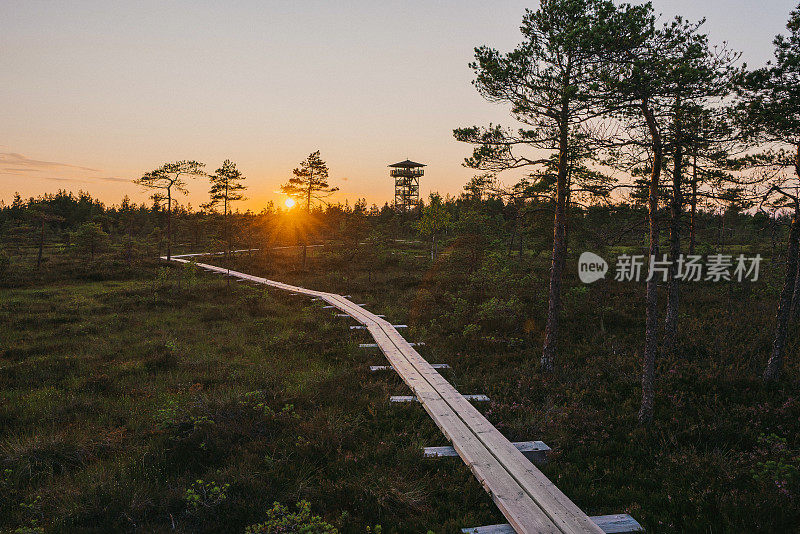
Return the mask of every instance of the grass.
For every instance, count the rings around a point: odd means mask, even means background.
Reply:
[[[443,436],[419,406],[389,406],[387,396],[408,391],[394,374],[368,374],[367,365],[382,363],[380,354],[356,347],[369,339],[305,298],[236,284],[180,267],[145,264],[140,272],[101,258],[84,270],[64,258],[50,263],[55,273],[22,287],[3,290],[0,335],[0,529],[40,528],[48,532],[97,532],[120,531],[237,532],[265,520],[274,500],[288,505],[306,499],[315,513],[345,532],[361,532],[380,523],[384,532],[458,532],[461,527],[504,522],[491,501],[459,459],[432,461],[421,458],[420,446],[446,444]],[[481,410],[511,441],[541,439],[554,449],[544,473],[589,514],[630,513],[651,532],[794,532],[800,518],[800,409],[796,339],[788,356],[787,380],[767,389],[757,378],[767,357],[779,269],[765,268],[765,281],[755,284],[698,284],[685,291],[679,355],[659,360],[656,421],[650,428],[637,427],[639,352],[643,327],[641,286],[601,282],[585,289],[571,272],[565,289],[564,332],[557,373],[546,377],[538,371],[538,357],[544,321],[547,257],[530,254],[521,262],[490,250],[475,254],[468,243],[454,242],[434,264],[428,259],[424,245],[412,243],[383,248],[375,255],[355,246],[312,249],[309,270],[299,270],[295,251],[237,256],[234,268],[317,289],[346,293],[396,323],[410,324],[407,339],[428,343],[420,352],[429,360],[452,365],[446,376],[463,393],[487,393],[493,400]]]
[[[178,269],[166,276],[130,282],[62,282],[49,287],[5,290],[0,335],[5,340],[0,367],[0,453],[4,490],[0,494],[2,528],[39,527],[51,532],[128,530],[232,532],[262,520],[274,501],[290,503],[304,499],[346,531],[362,531],[366,525],[385,524],[384,532],[422,530],[439,525],[454,530],[461,520],[494,514],[491,503],[475,480],[456,465],[420,461],[419,446],[444,440],[421,409],[388,407],[387,395],[402,390],[399,381],[369,375],[367,366],[381,359],[356,346],[362,339],[317,307],[284,294],[234,286],[229,294],[224,281],[202,277],[177,289]],[[199,478],[226,488],[226,499],[193,505],[185,497]],[[453,500],[469,512],[452,515],[446,502]]]

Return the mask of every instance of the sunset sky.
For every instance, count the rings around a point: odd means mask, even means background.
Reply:
[[[0,5],[0,198],[8,203],[16,190],[26,197],[62,189],[86,190],[107,203],[118,203],[124,194],[139,202],[148,195],[129,181],[169,160],[198,159],[214,171],[226,157],[236,162],[247,178],[249,200],[240,206],[258,211],[269,200],[281,200],[276,191],[307,154],[318,149],[331,168],[331,184],[341,187],[336,199],[354,201],[360,197],[379,204],[392,199],[392,185],[386,165],[408,158],[428,164],[420,190],[456,194],[475,172],[460,165],[471,148],[452,139],[452,128],[495,121],[511,125],[506,109],[484,102],[471,85],[472,73],[467,66],[475,46],[485,44],[507,51],[520,41],[519,26],[525,7],[537,8],[536,1],[276,1],[186,2],[145,1],[49,2],[25,0],[5,0]],[[750,66],[759,66],[771,57],[773,36],[784,32],[786,20],[796,1],[708,0],[654,0],[655,9],[667,16],[680,13],[692,20],[705,17],[712,42],[727,41]],[[196,206],[207,199],[207,182],[192,182],[187,200]]]

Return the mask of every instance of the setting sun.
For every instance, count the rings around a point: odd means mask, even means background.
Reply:
[[[294,199],[290,198],[285,199],[285,203],[286,207],[290,208],[294,207],[295,203]]]

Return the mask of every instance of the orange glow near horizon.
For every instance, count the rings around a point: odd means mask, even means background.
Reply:
[[[504,52],[515,48],[523,38],[517,29],[531,1],[471,2],[469,9],[456,9],[448,2],[217,2],[178,2],[0,2],[0,71],[13,82],[0,87],[0,201],[10,204],[16,191],[25,199],[64,189],[77,194],[82,189],[110,207],[129,195],[131,202],[150,204],[150,193],[131,181],[167,162],[188,159],[204,162],[209,173],[229,158],[245,176],[249,199],[236,204],[235,209],[259,212],[270,202],[284,209],[285,195],[275,192],[310,153],[319,149],[330,170],[329,184],[340,189],[329,201],[353,204],[361,198],[381,206],[394,200],[394,184],[386,165],[409,158],[429,165],[420,186],[421,199],[433,192],[458,196],[476,171],[461,165],[474,148],[453,138],[453,128],[492,124],[518,128],[508,106],[487,102],[472,84],[474,48],[484,44]],[[749,68],[761,66],[773,55],[772,37],[785,31],[786,16],[799,0],[746,1],[742,0],[655,0],[656,10],[669,19],[676,8],[689,20],[706,19],[712,43],[726,42],[742,53]],[[196,207],[208,201],[208,180],[187,178],[188,195],[178,195],[179,203]],[[504,184],[514,184],[525,172],[501,174]],[[196,29],[212,27],[214,39]],[[547,155],[531,151],[534,160]]]

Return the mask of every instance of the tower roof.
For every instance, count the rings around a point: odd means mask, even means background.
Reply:
[[[415,162],[408,160],[389,165],[389,167],[404,168],[423,167],[427,165]]]

